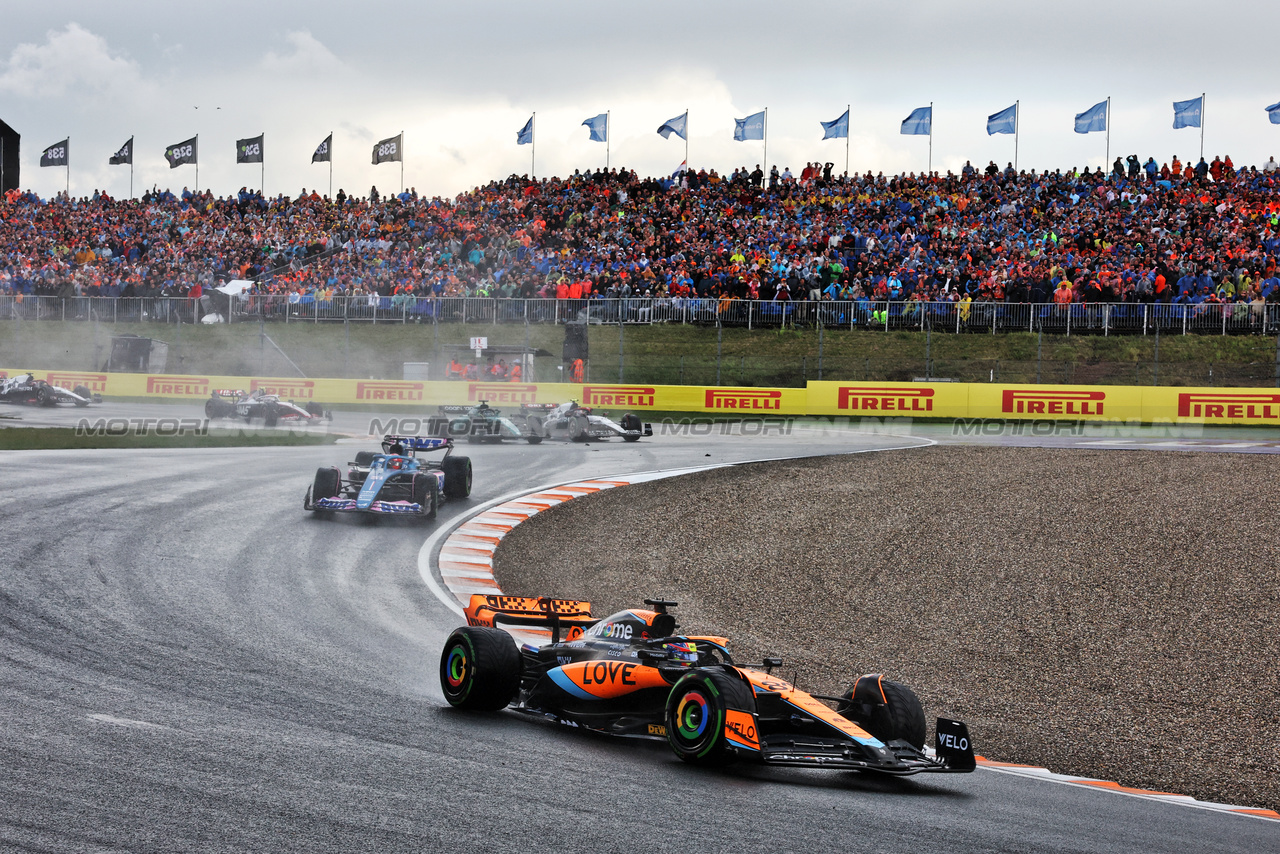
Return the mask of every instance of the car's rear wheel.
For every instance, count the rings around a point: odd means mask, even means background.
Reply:
[[[446,497],[453,499],[467,498],[471,493],[473,474],[472,464],[469,457],[461,456],[448,456],[443,460],[442,467],[445,477],[443,490]]]
[[[730,708],[749,709],[753,701],[750,689],[736,676],[716,670],[699,670],[688,674],[675,683],[668,697],[666,707],[666,730],[668,741],[675,753],[686,762],[703,765],[727,764],[735,759],[725,734],[726,715]]]
[[[512,637],[506,632],[496,628],[467,626],[456,629],[446,641],[440,660],[440,685],[446,700],[454,707],[471,710],[498,710],[507,706],[515,697],[519,689],[522,672],[521,657]]]
[[[643,430],[643,424],[639,416],[634,413],[629,412],[624,414],[620,423],[624,430],[630,431],[634,431],[636,435],[629,435],[623,437],[625,441],[631,442],[638,441]]]
[[[229,403],[219,398],[212,398],[206,399],[204,411],[207,418],[214,419],[227,417],[233,413],[234,407]]]
[[[926,735],[925,713],[921,702],[910,688],[903,684],[886,679],[880,673],[861,676],[843,695],[847,701],[838,708],[839,714],[856,723],[870,734],[883,742],[904,739],[918,749],[923,749]]]
[[[267,404],[264,411],[264,426],[270,428],[277,425],[279,417],[279,413],[278,406],[273,402]]]
[[[412,483],[412,501],[420,505],[423,509],[422,519],[431,520],[436,518],[439,500],[438,495],[438,487],[435,476],[431,474],[415,474]]]
[[[56,402],[52,389],[46,385],[41,385],[36,392],[36,401],[39,406],[54,406]]]

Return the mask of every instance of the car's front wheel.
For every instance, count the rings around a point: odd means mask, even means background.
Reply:
[[[459,499],[466,498],[471,494],[473,475],[472,463],[469,457],[461,456],[447,456],[442,463],[442,467],[444,474],[444,495],[451,499]]]
[[[426,520],[432,520],[436,518],[439,500],[438,495],[438,485],[434,474],[415,474],[412,483],[412,501],[423,507],[422,518]]]
[[[726,723],[729,710],[751,708],[754,701],[749,688],[736,676],[716,670],[698,670],[685,675],[673,687],[668,697],[666,708],[666,732],[669,744],[680,759],[693,764],[714,765],[731,763],[736,758],[726,735]]]
[[[506,632],[496,628],[467,626],[456,629],[445,642],[440,661],[440,685],[446,700],[454,707],[471,710],[498,710],[506,707],[517,695],[522,673],[521,657],[512,637]]]
[[[847,700],[839,706],[838,712],[884,743],[902,738],[918,749],[923,749],[926,735],[926,724],[923,706],[916,694],[906,685],[886,679],[880,673],[861,676],[842,696]]]

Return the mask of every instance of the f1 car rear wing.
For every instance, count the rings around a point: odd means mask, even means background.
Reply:
[[[576,600],[473,594],[466,609],[468,624],[474,626],[498,627],[499,623],[516,626],[545,627],[552,629],[552,643],[559,643],[561,628],[568,628],[571,635],[593,625],[600,621],[591,615],[589,602]]]
[[[541,404],[535,403],[526,403],[521,405],[521,411],[525,414],[545,414],[550,412],[556,408],[558,404],[553,404],[545,403]]]
[[[429,451],[452,447],[453,443],[451,438],[443,437],[405,436],[385,435],[382,444],[384,452],[391,453],[391,448],[398,444],[407,451]]]
[[[214,389],[211,393],[212,396],[217,397],[227,398],[231,397],[238,398],[244,397],[248,395],[247,391],[239,389]]]
[[[442,405],[438,407],[438,411],[441,415],[456,416],[464,416],[470,413],[472,406],[466,405]]]

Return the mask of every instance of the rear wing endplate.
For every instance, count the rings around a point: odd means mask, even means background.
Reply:
[[[473,594],[466,609],[468,624],[474,626],[496,627],[500,624],[531,627],[544,627],[552,629],[552,643],[559,643],[561,629],[581,630],[599,621],[590,614],[590,602],[575,600],[478,594]]]

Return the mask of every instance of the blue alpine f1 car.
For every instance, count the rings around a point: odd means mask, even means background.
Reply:
[[[453,442],[451,438],[387,435],[382,442],[383,453],[361,451],[349,465],[346,479],[338,467],[319,468],[304,498],[304,509],[323,516],[333,512],[353,512],[374,515],[405,516],[426,520],[434,519],[440,502],[447,499],[463,499],[470,495],[472,483],[472,466],[470,458],[452,455]],[[442,451],[445,455],[436,461],[419,458],[418,452]]]

